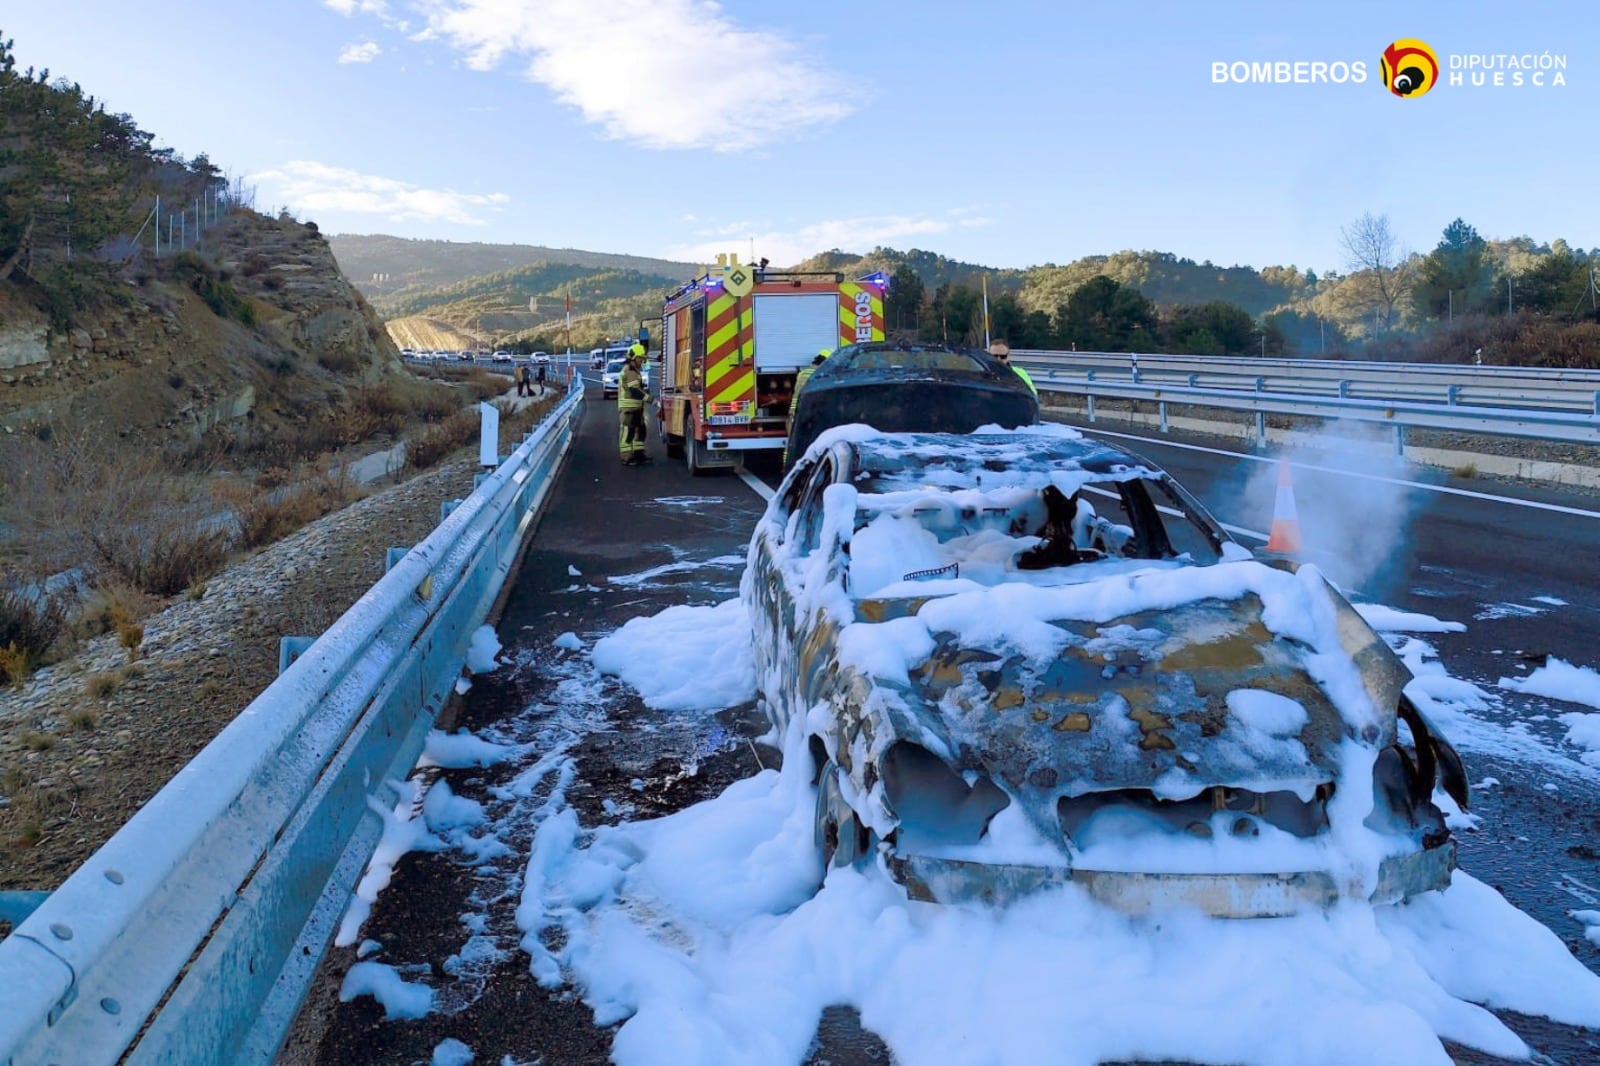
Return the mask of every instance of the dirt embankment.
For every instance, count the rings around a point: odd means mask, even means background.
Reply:
[[[196,251],[132,262],[69,316],[65,328],[36,306],[26,286],[0,285],[0,447],[6,435],[52,426],[89,426],[131,443],[146,445],[194,440],[213,426],[246,425],[265,435],[303,423],[340,404],[352,387],[401,371],[398,352],[372,310],[340,272],[325,239],[311,226],[241,211],[209,231]]]

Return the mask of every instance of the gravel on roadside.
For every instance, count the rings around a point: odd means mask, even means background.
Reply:
[[[207,582],[200,599],[179,597],[145,620],[145,636],[132,663],[113,632],[91,639],[72,657],[36,672],[20,686],[0,691],[0,889],[52,890],[101,845],[277,676],[280,636],[320,634],[382,576],[388,547],[415,545],[437,526],[442,502],[470,494],[477,462],[465,456],[378,491],[231,565]]]

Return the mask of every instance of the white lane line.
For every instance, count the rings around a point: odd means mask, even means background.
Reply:
[[[1378,475],[1355,472],[1306,463],[1290,461],[1292,467],[1445,494],[1595,519],[1600,519],[1600,512],[1562,505],[1502,496]],[[1167,440],[1080,426],[1081,431],[1099,436],[1117,437],[1169,447],[1267,463],[1276,463],[1278,458],[1236,452]]]
[[[765,501],[770,502],[775,494],[775,490],[768,486],[757,477],[741,466],[737,470],[738,476],[758,494]]]

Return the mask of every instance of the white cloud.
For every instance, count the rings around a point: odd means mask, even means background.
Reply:
[[[855,109],[858,95],[838,76],[812,60],[803,47],[775,32],[741,28],[715,0],[432,0],[426,8],[427,27],[412,39],[440,40],[463,56],[469,68],[488,71],[507,61],[524,63],[524,77],[549,89],[612,137],[662,149],[707,148],[722,151],[743,150],[841,120]],[[325,0],[330,6],[368,3],[373,0]]]
[[[337,60],[341,64],[363,64],[372,62],[383,51],[378,44],[369,41],[358,44],[348,45],[342,50]]]
[[[953,225],[968,225],[967,220],[884,215],[820,221],[791,230],[772,229],[767,223],[752,224],[738,223],[718,227],[713,238],[672,248],[665,254],[666,258],[701,263],[713,261],[719,252],[737,252],[743,257],[748,255],[753,236],[755,256],[768,258],[776,266],[791,266],[817,253],[836,248],[862,254],[879,245],[903,245],[907,240],[949,232]]]
[[[386,0],[323,0],[324,6],[342,15],[349,17],[359,13],[378,16],[384,18],[389,17],[389,6]]]
[[[280,199],[298,213],[313,215],[334,212],[381,215],[393,221],[432,221],[481,226],[485,220],[474,210],[509,203],[510,197],[503,193],[475,194],[423,188],[406,182],[301,159],[284,164],[280,168],[253,176],[259,184],[278,191],[267,199]]]

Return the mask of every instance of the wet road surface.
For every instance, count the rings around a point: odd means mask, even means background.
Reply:
[[[615,678],[600,678],[587,658],[594,641],[632,619],[677,604],[713,604],[736,596],[750,530],[765,504],[747,484],[732,475],[691,477],[683,465],[664,459],[659,440],[649,442],[655,464],[636,469],[619,466],[614,405],[592,388],[572,456],[526,553],[497,627],[505,666],[475,679],[453,724],[498,742],[527,745],[526,755],[487,769],[432,771],[458,795],[480,801],[509,852],[473,866],[458,852],[412,852],[401,860],[360,936],[382,945],[367,956],[439,989],[434,1011],[418,1021],[387,1021],[371,996],[337,1003],[338,982],[356,957],[351,948],[335,949],[306,1011],[327,1023],[319,1037],[304,1024],[295,1060],[331,1066],[428,1062],[438,1042],[452,1036],[472,1048],[479,1063],[607,1064],[613,1030],[600,1028],[571,987],[546,992],[533,980],[514,917],[533,833],[564,758],[575,764],[564,794],[585,827],[668,814],[719,794],[730,783],[781,763],[780,752],[756,742],[768,725],[751,703],[716,714],[651,712]],[[839,1066],[889,1062],[888,1053],[850,1010],[826,1012],[812,1063]],[[552,641],[565,632],[578,636],[584,650],[559,649]]]

